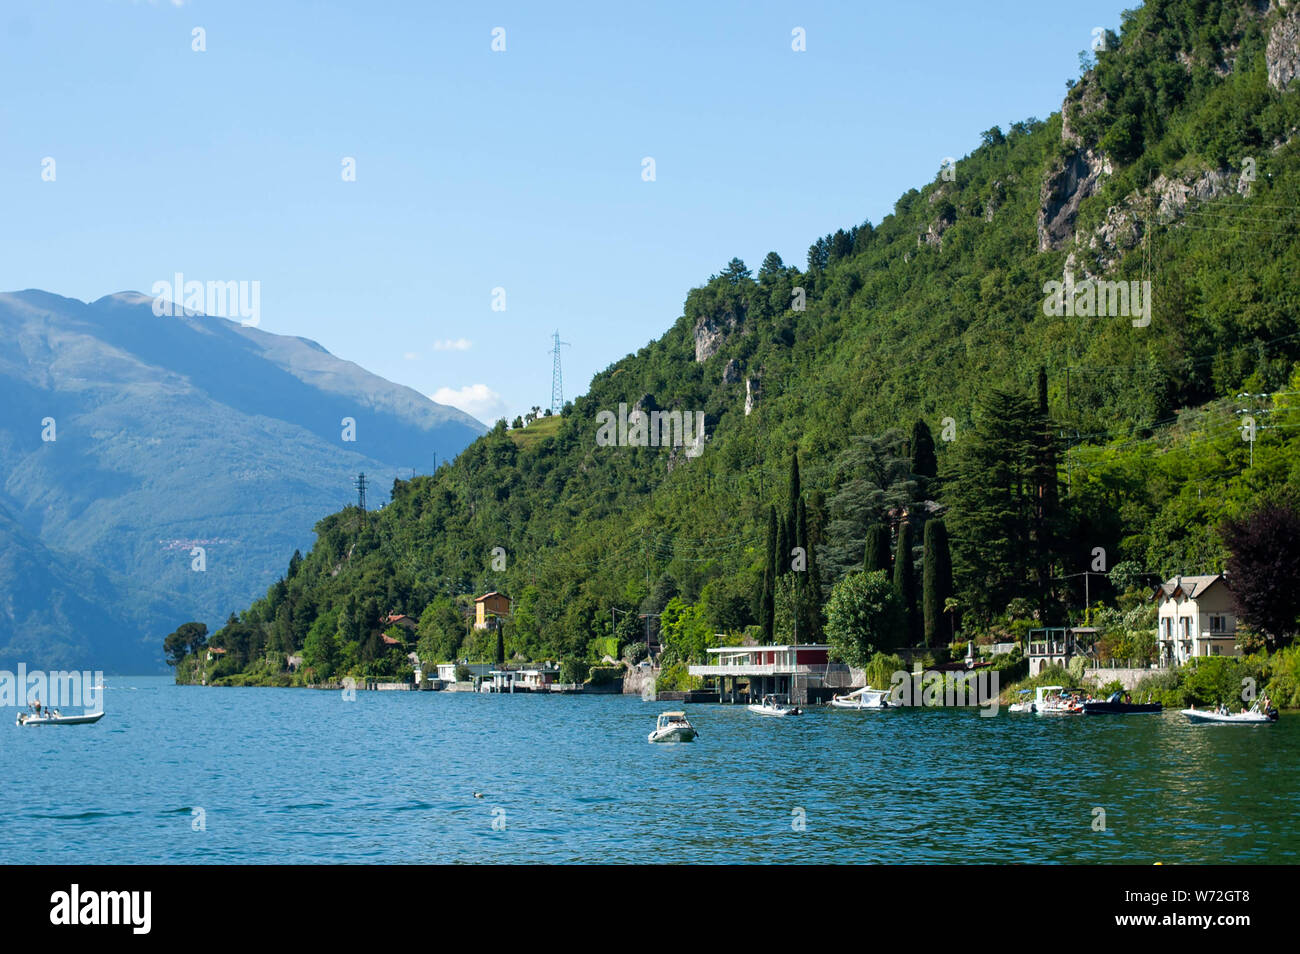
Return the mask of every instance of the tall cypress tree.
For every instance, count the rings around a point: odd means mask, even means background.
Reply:
[[[911,440],[911,469],[918,482],[918,497],[925,497],[932,491],[936,480],[938,469],[935,445],[931,431],[925,421],[918,419],[913,426]]]
[[[947,598],[952,595],[952,568],[946,526],[942,520],[932,519],[926,523],[924,533],[922,604],[924,629],[924,639],[926,646],[937,645],[943,641],[942,619]]]
[[[794,527],[785,518],[778,518],[777,525],[777,545],[775,565],[775,578],[790,572],[791,550],[794,545],[792,541]]]
[[[894,564],[894,582],[903,604],[907,635],[910,645],[914,645],[918,642],[921,630],[917,604],[917,587],[912,561],[913,530],[910,521],[904,520],[900,526]]]
[[[890,535],[888,527],[883,524],[877,523],[868,528],[865,542],[863,570],[867,572],[882,570],[887,574],[891,572],[890,549]]]
[[[796,536],[796,529],[798,521],[798,507],[802,496],[797,451],[792,451],[786,516],[792,537]],[[803,541],[791,541],[791,547],[804,545]]]
[[[763,578],[763,587],[760,599],[759,619],[763,644],[771,644],[774,637],[775,585],[777,573],[778,543],[777,521],[775,507],[770,505],[767,535],[766,556]]]
[[[806,555],[806,569],[800,576],[799,601],[799,630],[801,639],[806,642],[813,641],[821,629],[821,593],[819,573],[815,557],[815,545],[805,502],[800,500],[798,510],[798,535]]]

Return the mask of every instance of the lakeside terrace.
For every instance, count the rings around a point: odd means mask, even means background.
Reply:
[[[767,695],[798,705],[827,700],[836,690],[850,689],[852,678],[847,664],[829,662],[829,644],[797,644],[792,645],[736,646],[709,648],[707,652],[711,658],[708,663],[688,666],[688,672],[716,685],[720,701],[734,703],[760,699]],[[748,690],[742,691],[738,685],[744,680]]]

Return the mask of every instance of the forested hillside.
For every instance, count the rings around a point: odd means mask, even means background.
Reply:
[[[516,601],[503,643],[506,657],[596,659],[638,641],[639,613],[657,613],[670,658],[697,655],[716,632],[773,639],[815,636],[835,584],[863,566],[880,566],[878,527],[896,580],[921,588],[926,517],[940,513],[952,540],[952,603],[908,609],[910,630],[893,641],[991,633],[1013,616],[1057,622],[1083,610],[1083,571],[1104,567],[1089,589],[1094,603],[1175,573],[1215,572],[1224,566],[1223,520],[1300,490],[1297,267],[1300,263],[1300,101],[1292,83],[1300,63],[1300,16],[1238,0],[1168,0],[1130,12],[1066,92],[1062,113],[985,130],[981,147],[901,197],[883,222],[850,224],[814,242],[798,267],[770,253],[755,271],[736,259],[687,294],[683,313],[662,337],[608,367],[562,415],[513,432],[501,424],[435,473],[394,484],[391,504],[367,515],[352,507],[320,520],[316,544],[260,599],[212,637],[229,652],[216,677],[248,667],[275,673],[288,653],[301,652],[311,677],[393,670],[402,658],[378,639],[387,613],[417,616],[422,659],[493,658],[496,636],[467,636],[461,609],[472,595],[498,589]],[[707,440],[697,457],[680,447],[603,446],[597,414],[640,409],[705,413]],[[772,555],[806,544],[810,572],[793,584]],[[1096,296],[1088,280],[1123,281],[1132,298],[1121,312],[1115,287]],[[1052,307],[1050,282],[1065,282],[1071,308]],[[1244,441],[1243,410],[1257,423]]]

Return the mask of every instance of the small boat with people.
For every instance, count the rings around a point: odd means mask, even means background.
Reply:
[[[831,699],[829,704],[833,707],[843,709],[866,710],[880,710],[894,707],[888,702],[889,690],[877,690],[867,686],[842,695],[836,695]]]
[[[1081,714],[1084,710],[1081,690],[1072,689],[1057,685],[1037,687],[1034,691],[1034,699],[1030,701],[1024,697],[1030,690],[1020,690],[1022,699],[1008,707],[1009,712],[1026,712],[1047,715],[1070,715]]]
[[[761,715],[783,717],[802,714],[802,709],[797,706],[780,703],[771,695],[766,695],[760,703],[752,703],[747,706],[749,711]]]
[[[698,736],[698,732],[689,721],[684,711],[671,711],[662,713],[658,717],[655,728],[648,736],[648,742],[688,742],[693,740]]]
[[[1209,709],[1197,710],[1194,704],[1181,712],[1192,724],[1267,724],[1279,721],[1279,713],[1276,707],[1272,706],[1271,701],[1266,696],[1255,702],[1248,710],[1244,705],[1238,713],[1233,713],[1223,704]]]
[[[1133,703],[1130,693],[1121,690],[1113,692],[1105,701],[1089,699],[1083,702],[1083,712],[1089,715],[1112,714],[1128,714],[1159,713],[1163,711],[1163,703],[1148,701],[1144,703]]]
[[[93,724],[101,719],[105,713],[101,710],[96,712],[84,712],[79,715],[63,715],[59,709],[34,703],[27,711],[19,713],[16,720],[16,726]]]

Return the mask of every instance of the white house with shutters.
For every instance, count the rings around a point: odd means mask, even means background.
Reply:
[[[1178,576],[1158,586],[1152,596],[1159,601],[1157,625],[1157,641],[1160,665],[1181,665],[1194,657],[1218,655],[1239,655],[1236,643],[1236,618],[1232,597],[1225,579],[1221,574],[1210,575]]]

